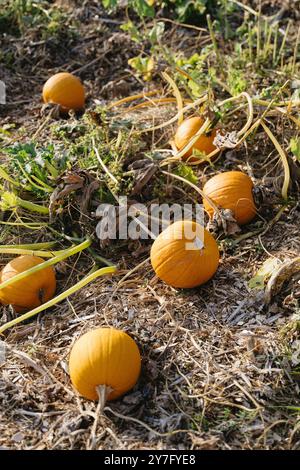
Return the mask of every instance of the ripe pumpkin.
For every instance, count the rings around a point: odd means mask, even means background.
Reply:
[[[177,130],[174,138],[176,147],[179,151],[183,149],[189,142],[199,130],[202,126],[204,122],[203,118],[197,117],[193,117],[185,120],[181,123]],[[214,139],[216,136],[216,129],[212,129],[208,134],[204,134],[200,135],[198,139],[195,143],[192,148],[185,153],[182,158],[185,160],[189,159],[191,162],[199,160],[202,157],[197,157],[189,158],[193,153],[193,149],[200,151],[207,155],[209,154],[217,148],[213,143]]]
[[[217,269],[219,261],[219,251],[216,241],[208,231],[197,222],[187,221],[178,221],[172,224],[161,233],[153,243],[150,254],[152,266],[157,276],[162,280],[173,287],[186,288],[191,288],[205,283],[214,275]]]
[[[5,305],[11,304],[14,308],[16,312],[20,313],[25,312],[37,307],[51,299],[55,293],[56,283],[55,273],[52,267],[47,267],[0,290],[0,302]],[[13,259],[3,268],[0,274],[0,284],[5,281],[39,264],[44,262],[44,260],[38,257],[29,255],[24,255]]]
[[[66,112],[72,109],[76,111],[81,110],[85,104],[85,91],[80,79],[70,73],[62,72],[54,75],[47,80],[43,88],[43,99],[45,103],[51,103],[60,105],[61,111]]]
[[[122,395],[132,388],[136,383],[140,374],[141,364],[141,357],[138,347],[133,339],[126,333],[120,330],[109,328],[97,328],[86,333],[77,340],[72,348],[69,360],[69,371],[71,380],[74,387],[81,395],[88,399],[93,400],[98,399],[97,387],[105,386],[110,388],[106,400],[112,400]]]
[[[251,221],[256,215],[256,210],[252,192],[253,187],[253,183],[250,177],[244,173],[239,171],[229,171],[227,172],[217,174],[207,181],[203,188],[203,192],[219,207],[223,209],[230,209],[232,212],[235,219],[240,226]],[[215,210],[204,197],[204,207],[212,219]]]

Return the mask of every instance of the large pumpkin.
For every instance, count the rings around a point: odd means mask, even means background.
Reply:
[[[66,112],[72,109],[76,111],[81,110],[85,104],[85,91],[80,79],[70,73],[62,72],[54,75],[48,79],[43,88],[43,99],[45,103],[51,103],[59,105],[62,112]]]
[[[133,339],[126,333],[120,330],[104,328],[99,328],[88,332],[79,338],[75,343],[71,351],[69,362],[69,367],[70,377],[73,385],[79,394],[90,400],[94,400],[98,399],[97,387],[106,386],[110,391],[105,399],[112,400],[122,395],[132,388],[136,383],[140,374],[141,364],[141,359],[138,347]]]
[[[154,242],[151,249],[151,260],[152,266],[157,276],[162,280],[173,287],[186,288],[191,288],[202,284],[206,282],[213,276],[217,269],[219,261],[219,252],[217,244],[215,240],[212,236],[205,228],[193,221],[177,221],[171,225],[160,234]]]
[[[55,292],[56,286],[56,280],[54,271],[52,267],[47,267],[0,290],[0,302],[5,305],[11,304],[14,308],[16,312],[20,313],[25,312],[39,306],[52,298]],[[0,274],[0,284],[16,275],[25,271],[43,262],[44,260],[38,257],[29,255],[24,255],[13,259],[3,268]]]
[[[230,171],[217,174],[207,181],[203,188],[203,192],[219,207],[223,209],[230,209],[237,223],[241,225],[250,222],[255,217],[256,213],[255,205],[252,192],[253,187],[253,183],[250,177],[244,173],[239,171]],[[207,211],[210,217],[212,218],[214,213],[214,209],[204,197],[204,207]]]
[[[203,119],[199,117],[193,117],[185,120],[181,123],[176,132],[175,137],[175,145],[179,151],[183,149],[191,140],[200,129],[204,123]],[[213,143],[214,139],[216,136],[216,129],[212,129],[208,134],[203,134],[199,136],[198,140],[194,143],[193,147],[184,154],[182,158],[185,160],[194,161],[201,159],[201,157],[195,157],[189,158],[193,153],[193,148],[207,155],[216,150],[216,146]]]

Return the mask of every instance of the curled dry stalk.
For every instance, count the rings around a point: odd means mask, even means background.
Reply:
[[[180,92],[175,82],[166,72],[162,72],[163,77],[169,84],[172,87],[174,95],[176,99],[178,112],[178,125],[182,124],[183,118],[183,100]]]
[[[142,93],[126,97],[110,104],[107,108],[108,110],[114,107],[117,107],[126,103],[137,100],[138,99],[144,98],[148,96],[152,96],[157,94],[160,93],[160,90],[153,90],[153,91]]]
[[[144,133],[149,132],[167,127],[172,124],[176,122],[182,113],[184,113],[189,110],[195,108],[206,101],[207,101],[208,94],[204,94],[203,96],[191,103],[182,108],[181,112],[177,112],[177,113],[174,117],[167,121],[155,126],[137,131],[136,130],[137,134],[141,134]]]
[[[18,317],[11,321],[6,323],[0,327],[0,334],[1,334],[8,329],[32,317],[53,306],[75,293],[82,288],[100,276],[113,273],[117,270],[116,266],[112,266],[108,267],[102,268],[90,274],[70,288],[65,291],[47,302],[36,308]],[[42,264],[49,263],[47,262]]]
[[[99,162],[99,163],[104,171],[115,184],[118,184],[118,180],[112,174],[104,163],[100,156],[100,155],[96,146],[94,138],[92,138],[93,149]]]
[[[285,262],[273,273],[268,282],[265,291],[264,302],[267,306],[271,301],[272,297],[277,294],[280,290],[284,282],[291,278],[294,274],[300,271],[300,257],[296,257],[295,259],[289,260]]]
[[[280,157],[283,165],[284,171],[284,180],[282,188],[282,196],[284,200],[288,200],[288,190],[290,182],[290,171],[288,162],[287,157],[285,152],[274,135],[265,123],[264,121],[261,121],[261,124],[266,133],[274,145],[279,154]]]
[[[150,106],[156,106],[162,104],[170,104],[177,103],[177,102],[176,98],[159,98],[157,99],[149,99],[143,102],[131,107],[125,109],[124,112],[125,113],[131,112],[136,110],[142,108]],[[183,99],[184,104],[185,103],[192,103],[193,101],[189,99]]]
[[[247,120],[244,126],[237,132],[237,136],[240,137],[245,135],[249,129],[253,121],[254,112],[252,99],[248,93],[243,92],[238,95],[227,99],[218,104],[218,107],[222,107],[224,105],[228,103],[237,101],[241,101],[241,99],[246,98],[248,106]],[[165,166],[172,162],[178,161],[186,152],[190,150],[201,135],[205,133],[211,123],[209,119],[206,119],[202,126],[192,138],[186,145],[185,147],[178,152],[174,152],[174,156],[166,159],[162,162],[161,166]],[[207,155],[206,158],[207,161],[211,161],[211,158],[217,154],[221,149],[217,148]],[[196,161],[187,163],[194,166],[199,164],[203,162],[203,158]],[[242,141],[238,141],[235,147],[239,145]]]
[[[217,214],[222,218],[222,215],[219,208],[218,207],[202,190],[192,183],[186,179],[178,175],[164,171],[162,171],[162,173],[173,178],[174,178],[187,184],[202,196],[202,198],[206,199],[207,201]]]
[[[190,150],[201,135],[205,133],[209,126],[210,126],[211,122],[209,118],[207,118],[201,127],[187,144],[183,147],[184,148],[174,155],[174,157],[179,158],[181,158],[186,152]]]

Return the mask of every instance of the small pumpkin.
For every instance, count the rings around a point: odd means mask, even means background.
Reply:
[[[52,267],[47,267],[20,280],[0,290],[0,302],[5,305],[12,305],[17,313],[25,312],[37,307],[51,299],[54,295],[56,287],[56,280],[55,273]],[[24,255],[15,258],[6,265],[2,270],[0,274],[0,284],[16,275],[25,271],[39,264],[44,262],[44,260],[38,257],[29,255]]]
[[[51,103],[60,105],[60,111],[66,112],[72,109],[76,111],[83,109],[85,102],[85,91],[80,79],[70,73],[62,72],[54,75],[47,80],[43,88],[43,99],[45,103]]]
[[[256,216],[256,210],[252,192],[253,188],[253,183],[250,177],[245,173],[238,171],[229,171],[227,172],[219,173],[207,181],[203,188],[204,194],[210,198],[217,206],[223,209],[230,209],[237,223],[241,225],[248,223]],[[211,219],[214,214],[214,209],[204,197],[204,207]]]
[[[179,151],[183,149],[190,141],[204,124],[204,120],[200,117],[195,117],[185,119],[179,126],[176,132],[174,140],[176,146]],[[193,149],[200,151],[207,155],[217,149],[213,142],[216,136],[216,129],[212,129],[209,133],[200,135],[198,139],[194,144],[192,148],[185,153],[182,158],[191,162],[199,160],[200,156],[198,157],[189,158],[193,153]]]
[[[152,245],[150,254],[152,267],[159,278],[169,285],[180,288],[191,288],[205,283],[214,275],[217,269],[219,261],[219,252],[217,244],[214,238],[206,229],[196,222],[184,220],[186,221],[178,221],[172,224],[159,235]]]
[[[83,397],[92,400],[97,400],[98,396],[99,388],[104,386],[107,392],[106,400],[112,400],[122,395],[131,389],[136,383],[140,374],[141,364],[141,357],[138,347],[133,339],[126,333],[120,330],[109,328],[97,328],[86,333],[75,342],[71,351],[69,361],[69,371],[71,380],[74,387]]]

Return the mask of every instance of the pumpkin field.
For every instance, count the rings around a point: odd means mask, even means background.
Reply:
[[[300,450],[300,0],[102,0],[0,0],[0,450],[17,450]]]

